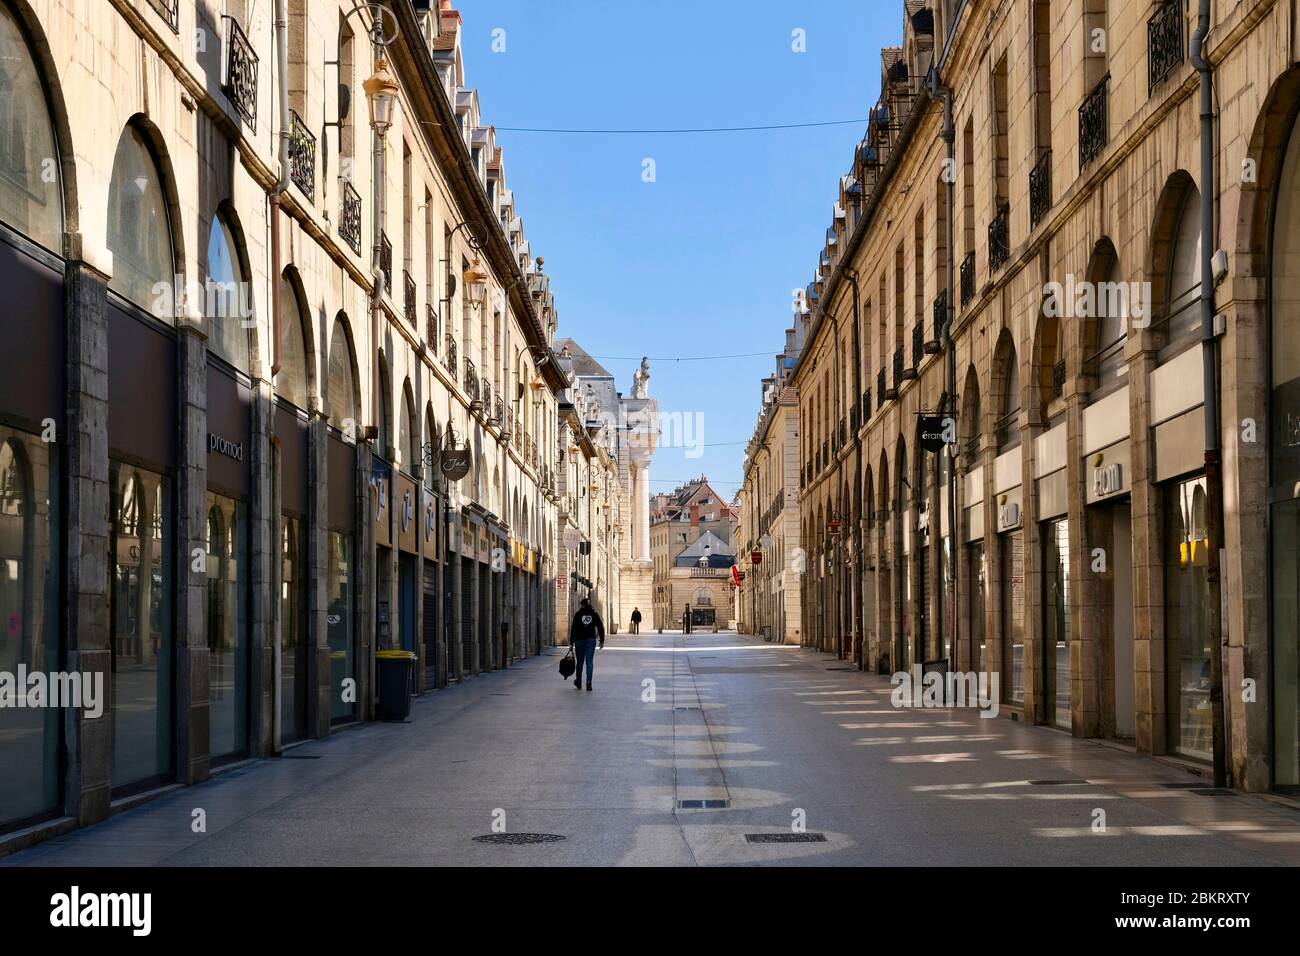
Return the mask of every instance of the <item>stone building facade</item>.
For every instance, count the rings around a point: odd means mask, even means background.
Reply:
[[[787,383],[802,345],[803,321],[786,331],[786,347],[776,359],[775,372],[763,379],[759,420],[745,456],[738,537],[739,591],[737,596],[738,626],[741,632],[757,635],[778,643],[802,645],[802,574],[807,562],[801,539],[800,510],[800,456],[798,391]]]
[[[1295,8],[1272,0],[1206,3],[1167,1],[1129,3],[1101,0],[911,0],[903,5],[903,43],[881,52],[881,97],[848,167],[806,298],[802,345],[787,383],[797,391],[804,642],[884,673],[933,662],[999,675],[1005,714],[1131,745],[1140,753],[1205,765],[1212,755],[1213,619],[1222,611],[1222,678],[1227,770],[1233,786],[1286,791],[1300,784],[1297,583],[1298,377],[1300,135],[1295,135],[1300,53]],[[1200,64],[1212,82],[1210,138],[1201,133]],[[1214,437],[1222,450],[1222,492],[1205,464]],[[1215,599],[1212,555],[1220,558],[1222,598]],[[1214,234],[1202,237],[1202,192]],[[1201,143],[1211,146],[1212,172],[1202,170]],[[1206,429],[1207,397],[1219,410]]]
[[[694,627],[729,627],[731,622],[733,603],[733,567],[735,563],[733,509],[709,484],[707,477],[702,475],[669,492],[652,496],[649,537],[654,589],[653,616],[646,616],[657,630],[682,629],[689,605]]]
[[[0,709],[0,853],[101,818],[176,783],[184,784],[376,715],[376,653],[403,650],[414,654],[414,691],[434,690],[540,651],[554,642],[559,395],[567,384],[550,347],[558,321],[548,278],[530,252],[499,150],[465,79],[459,12],[409,0],[363,5],[327,0],[0,0],[0,270],[9,300],[0,368],[0,599],[5,619],[0,670],[73,670],[106,685],[103,715],[82,708]],[[367,92],[391,90],[392,110],[376,99],[377,133]]]

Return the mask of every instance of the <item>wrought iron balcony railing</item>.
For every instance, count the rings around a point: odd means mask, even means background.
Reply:
[[[1060,398],[1063,394],[1064,385],[1066,377],[1066,365],[1064,361],[1059,361],[1053,366],[1052,375],[1052,398]]]
[[[960,267],[960,287],[961,303],[964,307],[975,297],[975,254],[972,249],[963,260]]]
[[[360,195],[349,180],[344,179],[342,186],[340,218],[338,230],[340,236],[358,256],[361,251],[361,223],[362,203]]]
[[[877,374],[877,406],[880,407],[892,396],[887,395],[886,380],[886,372],[882,367]]]
[[[315,203],[315,190],[316,138],[307,127],[306,123],[296,111],[290,110],[290,133],[288,147],[291,180],[311,203]]]
[[[931,337],[925,343],[924,348],[927,353],[938,353],[941,348],[941,339],[948,320],[948,300],[947,289],[941,289],[933,301],[932,316]]]
[[[472,360],[467,355],[464,367],[463,388],[473,404],[479,402],[479,379],[476,368]]]
[[[242,28],[234,17],[222,16],[226,23],[226,57],[224,63],[223,89],[234,108],[252,127],[256,128],[257,108],[257,87],[258,57]]]
[[[1109,124],[1107,102],[1109,73],[1092,89],[1079,108],[1079,148],[1080,170],[1102,153],[1108,141]]]
[[[990,223],[988,229],[989,253],[989,267],[990,273],[997,271],[1008,261],[1010,254],[1009,223],[1009,205],[1002,203],[997,214]]]
[[[456,340],[450,332],[445,334],[445,352],[444,361],[446,369],[450,372],[453,378],[458,374],[458,348]]]
[[[894,380],[896,390],[902,382],[912,380],[916,378],[916,370],[907,364],[905,356],[904,348],[900,346],[894,351]]]
[[[913,370],[918,370],[925,354],[924,345],[924,332],[919,320],[912,328],[912,366]]]
[[[504,404],[499,395],[493,398],[492,406],[492,410],[490,415],[489,424],[498,428],[502,428],[504,424]]]
[[[147,0],[148,5],[165,21],[174,33],[179,33],[178,0]]]
[[[417,295],[415,279],[404,269],[404,314],[409,324],[416,326],[417,305],[416,301]]]
[[[1158,4],[1155,11],[1148,21],[1148,71],[1149,93],[1172,73],[1174,69],[1184,61],[1185,55],[1183,36],[1183,4],[1177,0],[1166,0]]]
[[[1051,149],[1043,151],[1029,174],[1029,192],[1031,229],[1039,223],[1052,206],[1051,185]]]
[[[491,381],[484,375],[480,382],[480,389],[479,393],[486,410],[490,412],[493,402],[493,389]]]
[[[870,420],[872,413],[871,392],[869,386],[862,394],[862,420],[864,424]]]
[[[438,352],[440,334],[438,313],[432,304],[428,303],[426,307],[426,341],[428,350],[436,356]]]
[[[392,292],[392,245],[385,232],[381,233],[380,256],[380,266],[384,281],[384,289],[390,296]]]

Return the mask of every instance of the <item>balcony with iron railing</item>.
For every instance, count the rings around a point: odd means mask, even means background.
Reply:
[[[908,365],[906,361],[904,348],[900,346],[894,350],[893,363],[894,382],[896,390],[900,387],[902,382],[910,381],[916,378],[916,370]]]
[[[391,295],[392,291],[392,245],[385,232],[381,233],[380,254],[380,267],[383,278],[385,292]]]
[[[446,368],[451,374],[453,378],[458,375],[458,348],[456,340],[450,332],[445,334],[445,350],[444,363]]]
[[[164,20],[174,33],[179,33],[178,0],[147,0],[147,4]]]
[[[838,447],[842,449],[847,444],[847,431],[845,419],[841,417],[837,426]]]
[[[1101,154],[1108,142],[1109,124],[1107,99],[1109,75],[1108,73],[1089,93],[1079,108],[1079,160],[1081,169]]]
[[[316,138],[308,128],[302,117],[295,111],[291,110],[288,151],[291,179],[294,184],[311,203],[315,203],[315,177],[317,146]]]
[[[988,257],[990,273],[994,273],[1008,262],[1010,255],[1009,219],[1009,205],[1001,201],[997,214],[990,223],[988,229],[988,236],[989,252]]]
[[[349,179],[343,179],[340,202],[341,206],[338,233],[357,256],[361,254],[361,231],[362,201],[360,196]]]
[[[462,385],[473,406],[479,404],[480,398],[479,390],[480,382],[476,367],[471,359],[466,355]]]
[[[868,383],[868,387],[863,391],[861,399],[862,407],[862,420],[863,424],[867,423],[870,419],[872,414],[872,408],[871,391]]]
[[[499,395],[493,397],[491,404],[491,411],[488,424],[499,429],[503,428],[504,422],[504,404]]]
[[[409,272],[404,270],[403,292],[404,312],[406,319],[410,325],[415,326],[417,313],[417,297],[416,282]]]
[[[1148,91],[1149,95],[1159,83],[1163,82],[1185,58],[1182,0],[1162,0],[1148,21]]]
[[[941,349],[941,339],[948,320],[948,296],[947,289],[941,289],[933,301],[932,308],[932,316],[931,335],[924,345],[925,352],[932,354],[938,353]]]
[[[438,345],[440,337],[439,318],[437,311],[431,303],[426,303],[426,341],[429,352],[436,356],[438,352]]]
[[[1040,155],[1029,175],[1030,224],[1032,229],[1038,225],[1052,206],[1051,149],[1045,149]]]
[[[961,303],[963,307],[973,300],[975,293],[975,253],[972,249],[964,258],[960,266],[960,291]]]
[[[919,317],[913,327],[911,336],[912,368],[914,371],[918,371],[925,354],[924,341],[924,332]]]
[[[252,127],[256,128],[258,57],[242,28],[234,17],[224,15],[226,34],[226,55],[222,88],[239,115]]]
[[[1062,397],[1066,378],[1066,365],[1064,361],[1060,361],[1054,364],[1052,371],[1052,396],[1054,399]]]

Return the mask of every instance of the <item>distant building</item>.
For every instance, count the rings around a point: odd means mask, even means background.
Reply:
[[[703,475],[668,493],[654,496],[650,524],[650,541],[654,575],[653,623],[656,629],[678,629],[682,627],[686,606],[690,605],[694,625],[698,627],[730,626],[732,615],[732,567],[736,564],[734,510],[709,484]]]

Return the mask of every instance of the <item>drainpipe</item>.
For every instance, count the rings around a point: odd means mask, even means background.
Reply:
[[[951,333],[955,309],[954,294],[954,230],[955,176],[945,176],[946,207],[945,228],[946,256],[946,301],[947,311],[942,332],[942,345],[945,357],[949,416],[955,424],[957,416],[956,353]],[[949,448],[948,476],[949,571],[953,594],[952,603],[953,636],[948,665],[950,673],[956,670],[959,638],[959,605],[957,494],[956,457]],[[948,170],[955,170],[955,131],[952,107],[952,90],[942,84],[937,63],[932,67],[929,77],[930,96],[943,100],[944,121],[941,136],[945,143]],[[940,627],[942,627],[942,607],[943,593],[940,587]]]
[[[1213,763],[1215,787],[1228,786],[1226,730],[1224,720],[1220,558],[1223,495],[1220,456],[1214,286],[1212,261],[1214,245],[1214,124],[1212,67],[1204,55],[1205,42],[1210,28],[1210,0],[1199,0],[1198,22],[1191,44],[1191,60],[1200,77],[1201,295],[1205,466],[1208,506],[1208,529],[1207,579],[1208,593],[1207,621],[1210,650]]]
[[[854,654],[860,668],[865,670],[865,656],[862,643],[865,639],[866,625],[864,613],[865,595],[862,574],[865,563],[865,534],[855,534],[858,544],[853,577],[858,583],[858,600],[854,612],[855,635]],[[858,403],[860,410],[864,410],[860,403],[862,391],[861,373],[860,322],[860,290],[858,273],[855,269],[845,268],[845,275],[852,285],[853,293],[853,350],[855,362],[853,370],[854,392],[854,401]],[[857,525],[859,529],[864,528],[863,505],[859,497],[857,512]],[[862,450],[859,446],[859,472],[861,472]],[[854,488],[853,495],[860,495],[860,485]]]
[[[277,88],[280,109],[278,143],[279,179],[268,195],[271,255],[271,327],[273,336],[271,377],[273,382],[281,367],[280,287],[281,259],[280,231],[281,197],[289,188],[289,151],[288,34],[287,0],[276,0],[274,31],[278,65]],[[278,621],[275,628],[276,638],[273,642],[273,676],[272,753],[281,753],[282,688],[280,676],[282,672],[282,653]],[[272,411],[270,425],[273,446],[278,449],[280,445],[274,430],[275,415]]]

